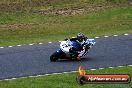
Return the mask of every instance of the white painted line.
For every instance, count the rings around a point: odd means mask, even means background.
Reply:
[[[33,44],[28,44],[31,45],[35,45]]]
[[[17,78],[12,78],[10,79],[15,80]]]
[[[97,70],[95,69],[89,69],[92,70]]]
[[[22,78],[28,78],[26,77],[19,77]]]
[[[7,46],[10,47],[14,47],[12,46]]]
[[[98,38],[100,37],[96,37],[94,38]]]
[[[129,35],[127,33],[123,35]]]
[[[38,44],[42,44],[44,43],[40,43]]]
[[[23,46],[21,45],[16,45],[19,46]]]
[[[9,80],[13,80],[11,79],[3,79],[7,81]]]
[[[31,78],[36,76],[29,76],[27,77],[31,77]]]
[[[116,37],[117,36],[119,35],[112,35]]]
[[[53,42],[49,42],[47,43],[51,43]]]
[[[123,34],[126,35],[130,35],[127,33]],[[108,37],[110,36],[103,36],[107,38]],[[32,44],[28,44],[30,45],[34,45],[34,43]],[[115,36],[119,36],[117,35],[112,35]],[[97,38],[101,38],[99,37],[94,37]],[[21,45],[16,45],[19,46],[23,46]],[[7,46],[10,47],[14,47],[12,46]],[[0,48],[4,48],[5,47],[0,47]],[[47,43],[51,43],[53,42],[49,42]],[[40,43],[38,44],[42,44],[44,43]],[[71,37],[74,38],[76,37]],[[58,41],[61,42],[63,41]],[[25,44],[24,43],[24,45],[25,45]]]
[[[40,77],[44,75],[42,75],[37,75],[37,77]]]
[[[75,73],[79,71],[70,71],[70,72],[55,73],[55,74],[63,74],[63,73],[66,74],[66,73]],[[53,73],[54,74],[54,73]]]
[[[54,73],[41,75],[32,76],[22,77],[18,77],[18,78],[22,78],[35,77],[45,76],[54,75],[61,74],[70,73],[74,73],[79,71],[72,71],[70,72],[66,72],[58,73]],[[13,80],[18,79],[16,78],[13,78],[9,79],[2,79],[5,80]],[[116,66],[119,67],[126,67],[124,66]],[[96,69],[89,69],[92,70],[98,70]],[[107,67],[110,68],[115,68],[113,67]],[[106,69],[104,68],[98,68],[101,69]],[[128,66],[132,66],[132,65],[126,65]],[[1,79],[0,81],[2,81]]]
[[[107,67],[110,68],[115,68],[113,67]]]
[[[70,71],[73,73],[79,72],[77,71]]]
[[[125,67],[123,66],[117,66],[120,67]]]
[[[110,36],[104,36],[106,38]]]
[[[43,74],[46,76],[50,75],[52,74]]]
[[[105,69],[103,68],[98,68],[101,69]]]
[[[128,66],[132,66],[132,65],[128,65]]]
[[[64,74],[67,73],[72,73],[70,72],[63,72]]]
[[[5,47],[0,47],[0,48],[4,48]]]
[[[57,74],[63,74],[61,73],[52,73],[56,75]]]

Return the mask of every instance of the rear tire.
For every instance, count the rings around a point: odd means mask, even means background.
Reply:
[[[50,61],[53,62],[57,61],[58,60],[57,53],[56,51],[55,53],[53,53],[50,57]]]

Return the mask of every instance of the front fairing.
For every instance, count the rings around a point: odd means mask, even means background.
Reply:
[[[78,51],[81,50],[81,44],[80,44],[76,41],[72,41],[72,47]]]
[[[67,59],[65,58],[69,59],[73,58],[74,55],[68,52],[67,53],[62,51],[63,50],[59,49],[55,52],[59,53],[56,55],[58,55],[60,59]]]

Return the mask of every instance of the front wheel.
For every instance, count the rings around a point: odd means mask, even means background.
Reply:
[[[50,57],[50,61],[53,62],[57,61],[58,60],[57,53],[56,51],[55,53],[53,53]]]

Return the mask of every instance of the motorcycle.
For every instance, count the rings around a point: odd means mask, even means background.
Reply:
[[[50,56],[50,61],[53,62],[58,60],[59,59],[75,59],[76,58],[74,54],[73,56],[73,53],[70,53],[69,50],[71,47],[76,47],[77,48],[76,44],[72,44],[76,42],[75,41],[65,40],[66,41],[61,41],[60,45],[60,49],[59,49]],[[78,51],[78,56],[82,57],[86,55],[89,51],[95,44],[95,42],[96,44],[95,39],[86,39],[86,41],[84,41],[83,45],[83,49],[80,51]]]

